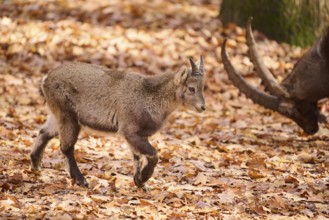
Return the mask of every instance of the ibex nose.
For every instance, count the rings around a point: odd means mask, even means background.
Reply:
[[[200,113],[206,110],[206,109],[205,105],[200,105],[202,106],[196,106],[195,109]]]
[[[313,126],[315,127],[308,127],[303,129],[305,133],[310,134],[308,135],[312,135],[316,133],[319,129],[319,127],[317,126]]]

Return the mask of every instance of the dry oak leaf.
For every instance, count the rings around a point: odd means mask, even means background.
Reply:
[[[266,177],[266,175],[260,171],[256,169],[249,169],[248,174],[248,176],[252,179],[258,179]]]

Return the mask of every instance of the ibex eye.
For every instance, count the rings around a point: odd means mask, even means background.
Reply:
[[[188,88],[191,93],[195,93],[195,88],[191,87],[188,87]]]

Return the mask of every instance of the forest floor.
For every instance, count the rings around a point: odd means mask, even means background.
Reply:
[[[252,103],[231,84],[221,63],[220,46],[225,36],[229,38],[228,51],[234,65],[252,84],[261,88],[247,56],[248,49],[245,43],[245,28],[232,25],[223,27],[218,17],[218,1],[207,0],[175,1],[148,0],[128,1],[114,0],[36,1],[1,1],[0,10],[0,219],[228,219],[329,219],[329,125],[322,125],[317,135],[308,136],[292,121]],[[50,70],[65,61],[78,61],[96,63],[112,68],[151,75],[175,71],[182,65],[188,65],[188,55],[197,59],[201,54],[205,56],[206,83],[205,94],[207,110],[201,114],[179,109],[169,117],[164,127],[149,140],[158,149],[160,160],[153,176],[148,182],[149,193],[135,187],[132,178],[133,169],[132,155],[123,138],[118,135],[105,136],[82,133],[76,146],[76,158],[90,185],[88,189],[73,185],[66,171],[58,140],[54,139],[45,151],[42,170],[38,173],[30,171],[29,153],[39,128],[46,119],[47,109],[38,89],[41,78]],[[270,69],[280,81],[288,73],[307,48],[294,47],[272,41],[255,31],[259,52]],[[328,117],[328,104],[323,100],[321,109]]]

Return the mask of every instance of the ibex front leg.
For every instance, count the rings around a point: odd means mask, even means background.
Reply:
[[[135,168],[134,179],[136,186],[140,188],[144,186],[144,184],[152,175],[154,171],[154,169],[158,161],[158,157],[157,152],[153,146],[149,143],[147,137],[143,137],[136,134],[132,134],[134,135],[125,135],[126,140],[127,140],[130,145],[133,152],[134,158],[134,164]]]

